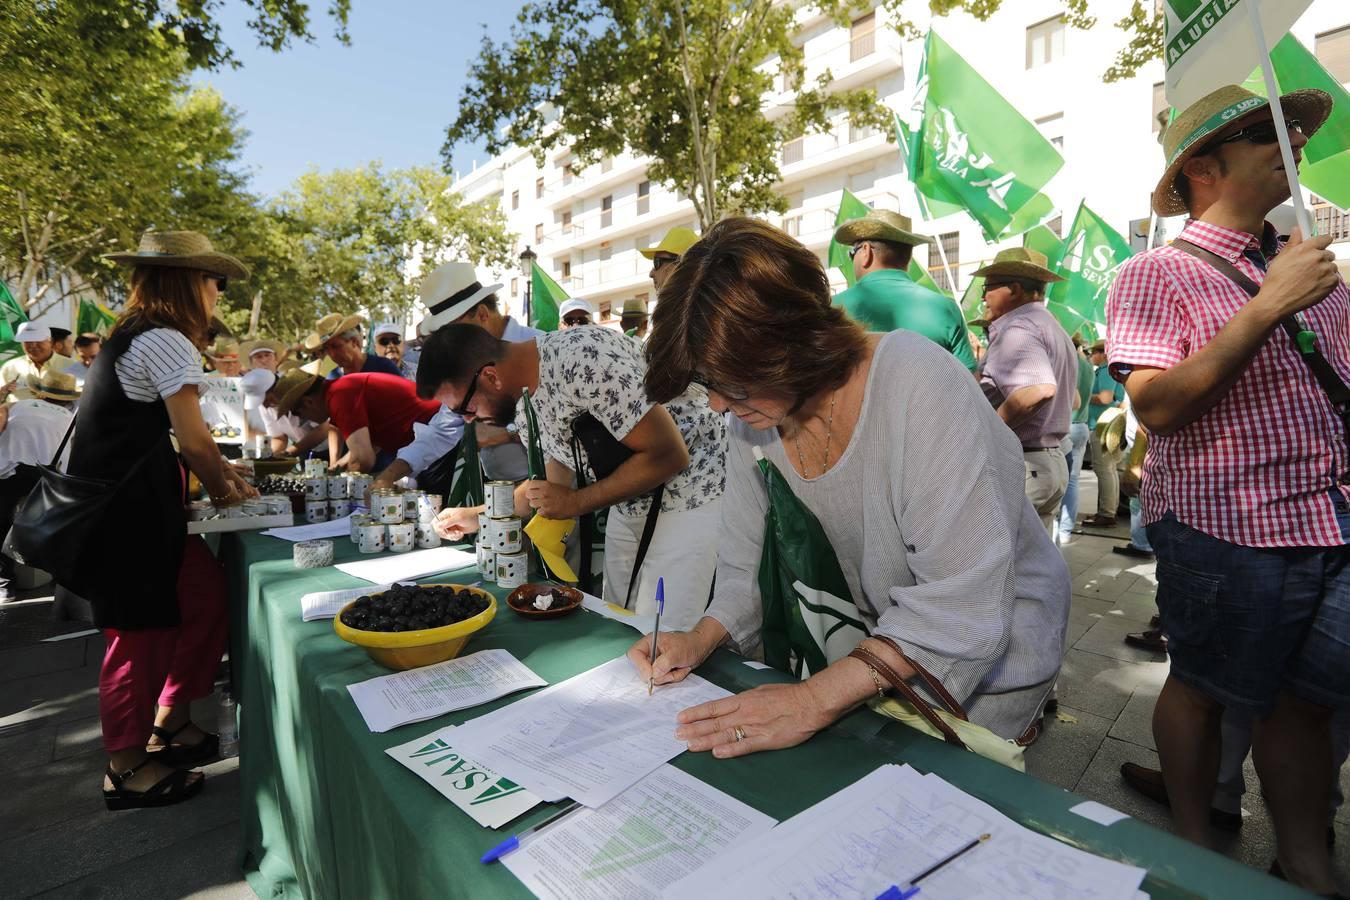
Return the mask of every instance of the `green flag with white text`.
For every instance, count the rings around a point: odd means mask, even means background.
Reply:
[[[1109,289],[1119,268],[1132,254],[1128,240],[1112,228],[1098,215],[1082,202],[1064,242],[1064,251],[1056,269],[1065,281],[1050,283],[1048,290],[1048,301],[1059,303],[1091,322],[1105,323],[1105,305]]]
[[[1249,7],[1254,3],[1268,47],[1273,47],[1286,35],[1293,24],[1311,4],[1310,0],[1160,0],[1165,27],[1163,54],[1165,68],[1164,91],[1169,104],[1181,111],[1221,86],[1241,83],[1261,62]]]
[[[964,206],[958,203],[951,203],[926,197],[915,183],[915,194],[924,220],[930,220],[964,211]],[[911,148],[913,144],[913,136],[907,123],[897,114],[893,114],[895,132],[902,159],[907,166],[911,156]]]
[[[781,472],[755,448],[758,468],[766,483],[768,504],[758,577],[763,614],[762,637],[765,663],[804,679],[847,655],[869,633],[856,606],[834,550],[817,517],[797,498]]]
[[[1350,93],[1293,35],[1287,35],[1271,49],[1271,59],[1280,93],[1312,88],[1324,91],[1331,95],[1333,104],[1329,118],[1303,148],[1299,174],[1300,183],[1311,191],[1343,209],[1350,209]],[[1259,69],[1252,72],[1243,86],[1263,96],[1268,96],[1264,78]]]
[[[18,324],[28,320],[27,314],[14,298],[4,282],[0,280],[0,364],[23,353],[23,347],[13,339]]]
[[[1058,150],[933,30],[929,31],[917,80],[908,170],[917,190],[931,201],[962,206],[980,225],[986,238],[991,242],[1024,232],[1052,215],[1054,203],[1040,191],[1064,164]]]
[[[828,248],[827,261],[829,267],[838,268],[843,275],[848,286],[852,287],[856,281],[853,270],[852,261],[848,254],[851,247],[836,242],[832,236]],[[835,220],[835,229],[845,222],[866,216],[871,209],[845,188],[842,192]]]
[[[559,305],[568,299],[568,295],[535,261],[532,265],[532,288],[531,292],[530,325],[542,331],[551,332],[557,330],[559,325]]]

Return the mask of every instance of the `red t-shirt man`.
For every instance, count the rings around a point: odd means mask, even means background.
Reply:
[[[330,420],[346,440],[362,428],[369,429],[370,441],[377,454],[376,472],[382,459],[392,460],[397,451],[411,443],[414,438],[414,423],[426,423],[440,410],[439,401],[418,399],[414,383],[404,378],[381,373],[351,373],[327,384],[326,404]]]

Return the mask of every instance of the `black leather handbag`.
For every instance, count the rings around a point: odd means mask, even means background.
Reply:
[[[57,467],[62,454],[74,430],[76,422],[72,421],[50,464],[38,467],[37,482],[27,496],[16,505],[6,552],[20,563],[47,571],[59,583],[70,580],[80,567],[81,549],[100,539],[99,531],[111,504],[120,489],[140,468],[151,454],[146,454],[117,481],[76,476],[61,472]]]

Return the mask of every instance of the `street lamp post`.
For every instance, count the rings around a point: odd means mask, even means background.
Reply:
[[[531,303],[532,273],[534,261],[538,257],[527,244],[525,249],[519,256],[521,267],[521,272],[525,279],[525,290],[523,310],[525,323],[526,327],[531,325],[530,307]]]

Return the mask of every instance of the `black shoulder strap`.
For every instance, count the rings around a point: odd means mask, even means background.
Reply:
[[[1347,446],[1350,447],[1350,389],[1317,347],[1314,341],[1305,341],[1304,335],[1309,333],[1300,324],[1296,316],[1287,316],[1281,322],[1281,326],[1288,335],[1294,347],[1310,370],[1341,418],[1346,429]],[[1231,263],[1219,256],[1184,239],[1176,239],[1170,245],[1208,264],[1232,281],[1251,297],[1255,297],[1261,287]]]
[[[50,466],[54,468],[57,466],[63,452],[73,433],[77,419],[76,415],[72,415],[72,419],[70,424],[51,461]]]
[[[652,540],[664,493],[664,484],[657,487],[651,494],[651,505],[645,518],[644,525],[636,553],[624,604],[625,609],[631,608],[632,593],[638,580],[638,575]],[[594,515],[589,513],[581,517],[582,558],[581,562],[580,583],[589,589],[591,558],[590,542],[594,527]],[[586,486],[585,470],[582,463],[580,441],[574,431],[571,443],[575,474],[578,489]]]

